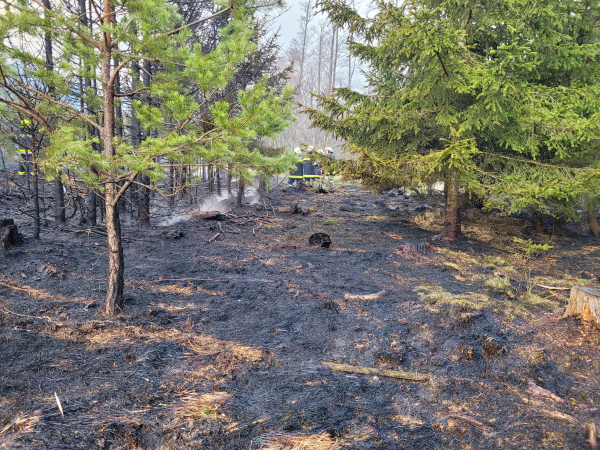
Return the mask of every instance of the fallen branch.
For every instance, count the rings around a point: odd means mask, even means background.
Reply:
[[[537,385],[532,381],[530,380],[528,383],[528,388],[533,394],[541,396],[547,397],[559,403],[564,403],[565,401],[550,391],[543,388]]]
[[[216,240],[220,235],[222,233],[217,233],[217,234],[207,241],[207,244],[212,242]]]
[[[386,290],[382,290],[382,291],[373,294],[363,295],[354,295],[347,293],[345,294],[344,298],[350,300],[371,300],[378,299],[382,297],[386,294]]]
[[[597,431],[596,426],[594,422],[592,422],[588,425],[589,429],[589,443],[592,450],[596,450],[598,449],[597,442]]]
[[[426,382],[430,380],[430,374],[422,375],[416,373],[374,368],[341,364],[329,362],[323,362],[323,364],[329,367],[333,370],[347,372],[351,373],[368,374],[376,375],[409,381]]]
[[[491,431],[492,429],[490,426],[485,424],[470,416],[464,415],[458,415],[454,414],[447,417],[447,419],[453,419],[457,420],[462,421],[475,427],[482,429],[482,430]]]
[[[537,286],[545,289],[552,290],[569,290],[572,288],[568,287],[556,287],[539,284],[535,285]]]

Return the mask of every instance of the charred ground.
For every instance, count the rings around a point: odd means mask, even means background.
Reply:
[[[455,242],[434,242],[439,214],[435,199],[408,198],[398,192],[376,197],[351,185],[325,195],[291,189],[274,191],[268,203],[231,210],[225,224],[193,218],[147,231],[125,226],[126,309],[114,320],[97,316],[106,264],[105,239],[97,232],[44,230],[43,238],[6,251],[0,262],[0,449],[132,449],[435,448],[588,448],[586,425],[600,419],[600,332],[574,319],[561,319],[569,290],[549,290],[539,285],[568,288],[574,284],[595,285],[600,247],[598,239],[571,229],[567,237],[531,236],[529,221],[465,210],[464,237]],[[430,383],[413,383],[373,376],[335,372],[322,364],[327,361],[432,374]],[[554,248],[537,259],[522,256],[511,240],[514,236],[549,243]],[[329,250],[307,246],[309,236],[316,231],[327,232],[334,242]],[[563,403],[532,395],[527,386],[529,380],[565,399]],[[15,216],[26,238],[31,230],[11,198],[5,198],[6,213]],[[368,294],[383,290],[388,293],[378,300],[344,300],[345,293]],[[296,204],[305,214],[291,214]],[[418,243],[426,243],[426,252],[418,251]],[[55,391],[65,414],[58,410]]]

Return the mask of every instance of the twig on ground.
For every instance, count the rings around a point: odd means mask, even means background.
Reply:
[[[549,286],[541,284],[537,284],[536,286],[546,289],[551,290],[569,290],[572,288],[568,287],[559,287]]]
[[[333,370],[352,373],[369,374],[411,381],[422,382],[430,381],[430,375],[426,374],[424,375],[416,373],[374,368],[358,366],[328,362],[323,362],[323,364],[329,367]]]
[[[446,419],[452,418],[453,419],[462,421],[476,427],[486,431],[490,431],[493,429],[488,425],[487,425],[472,417],[467,415],[460,415],[455,414],[448,416]]]
[[[589,443],[592,450],[596,450],[598,449],[597,440],[597,431],[596,426],[594,422],[592,422],[588,425],[589,429]]]
[[[373,294],[363,295],[355,295],[347,293],[345,294],[344,298],[350,300],[372,300],[382,298],[386,293],[385,289],[381,291]]]
[[[217,233],[217,234],[207,241],[207,244],[212,242],[216,240],[221,234],[222,233]]]
[[[62,406],[59,398],[56,392],[54,392],[55,397],[56,401],[58,407],[62,417],[64,418],[64,414]]]
[[[0,305],[0,306],[6,313],[21,317],[29,318],[33,319],[42,320],[46,320],[55,324],[60,325],[61,323],[56,321],[51,318],[47,316],[35,316],[20,314],[12,311],[8,309],[3,305]]]

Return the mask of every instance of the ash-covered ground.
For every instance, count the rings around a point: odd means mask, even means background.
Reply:
[[[465,236],[453,243],[433,240],[439,229],[439,201],[394,193],[377,197],[354,186],[343,186],[329,194],[277,188],[266,201],[236,209],[224,204],[229,220],[219,224],[192,213],[184,220],[148,230],[125,226],[126,308],[117,318],[98,316],[106,267],[106,248],[101,231],[83,232],[72,226],[61,231],[44,227],[40,241],[31,240],[31,225],[6,196],[3,214],[15,216],[27,243],[6,251],[0,261],[0,449],[432,449],[568,449],[590,449],[588,426],[600,422],[600,331],[575,319],[561,319],[570,285],[596,285],[600,247],[598,239],[573,228],[566,237],[532,236],[529,222],[472,209],[463,211]],[[331,371],[324,361],[429,374],[431,381],[418,383],[380,376]],[[513,242],[513,237],[549,243],[554,248],[539,257],[524,257]],[[308,246],[308,238],[315,232],[327,232],[334,243],[329,249]],[[387,294],[375,300],[345,299],[345,294],[371,294],[384,290]],[[529,382],[558,395],[558,400],[532,393]],[[305,214],[291,214],[295,204]]]

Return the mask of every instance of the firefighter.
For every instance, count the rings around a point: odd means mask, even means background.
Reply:
[[[297,147],[293,150],[297,157],[296,168],[291,170],[289,177],[288,186],[293,186],[295,182],[299,188],[300,184],[303,178],[304,172],[303,168],[304,168],[302,153],[301,148]]]
[[[325,172],[325,178],[327,183],[332,190],[334,189],[335,169],[335,158],[332,148],[328,147],[325,149],[327,158]]]
[[[314,164],[312,160],[313,158],[312,154],[315,147],[309,145],[308,150],[303,159],[304,167],[304,173],[303,178],[307,183],[312,185],[312,181],[321,177],[317,172],[316,162]]]
[[[20,155],[19,162],[18,175],[21,176],[25,176],[28,170],[28,167],[30,159],[30,154],[28,150],[24,149],[20,149],[19,152],[19,157]]]
[[[18,175],[25,176],[31,169],[32,155],[30,150],[26,149],[20,149],[19,152],[20,159],[19,164]],[[27,119],[21,120],[21,138],[27,140],[27,144],[29,144],[31,140],[31,134],[26,134],[26,129],[31,126],[31,122]],[[30,173],[33,174],[33,172]]]

